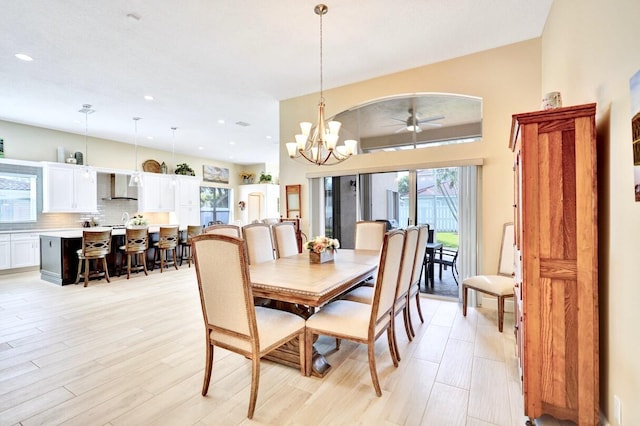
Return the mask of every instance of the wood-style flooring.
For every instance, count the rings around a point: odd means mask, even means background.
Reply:
[[[204,330],[194,267],[176,270],[111,279],[111,283],[92,281],[86,289],[79,285],[58,286],[40,280],[38,271],[0,276],[0,425],[62,424],[67,425],[243,425],[247,424],[292,425],[523,425],[525,420],[516,360],[511,314],[506,314],[504,334],[497,331],[497,312],[486,309],[470,309],[465,319],[459,303],[425,298],[420,299],[426,323],[420,323],[412,303],[417,338],[409,344],[399,315],[398,336],[402,359],[398,368],[393,368],[384,335],[377,342],[377,364],[384,395],[376,397],[368,370],[366,347],[346,341],[335,352],[333,339],[321,337],[316,345],[334,367],[324,379],[301,376],[298,370],[263,360],[255,419],[247,420],[251,363],[243,357],[217,348],[208,397],[200,396],[204,364]]]

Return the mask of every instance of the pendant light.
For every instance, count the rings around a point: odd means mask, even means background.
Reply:
[[[311,135],[312,122],[300,122],[301,134],[294,135],[296,142],[285,143],[290,159],[296,159],[300,158],[317,165],[331,165],[339,163],[357,153],[357,140],[345,140],[343,145],[337,145],[341,123],[336,121],[325,122],[325,101],[323,95],[323,69],[322,18],[328,11],[328,7],[323,4],[317,4],[313,11],[320,17],[320,100],[318,106],[318,120],[314,131]]]
[[[176,164],[175,161],[175,132],[178,128],[174,126],[175,127],[171,127],[172,133],[172,164],[174,168],[174,172],[172,176],[171,182],[171,186],[174,187],[177,185],[177,177],[175,173]]]
[[[137,142],[138,132],[138,127],[137,129],[138,121],[142,118],[138,117],[133,117],[134,122],[135,136],[134,140],[135,150],[135,170],[131,177],[129,182],[129,186],[143,187],[143,178],[142,173],[138,171],[138,146]]]
[[[93,182],[93,175],[92,170],[88,162],[88,115],[93,113],[96,111],[90,107],[93,105],[89,104],[83,104],[82,109],[79,110],[79,112],[85,114],[85,147],[84,160],[83,162],[85,166],[84,174],[84,178],[92,182]]]

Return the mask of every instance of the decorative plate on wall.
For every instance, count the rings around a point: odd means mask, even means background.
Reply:
[[[143,163],[143,171],[147,172],[156,173],[160,173],[161,171],[161,167],[160,165],[157,161],[153,160],[148,160]]]

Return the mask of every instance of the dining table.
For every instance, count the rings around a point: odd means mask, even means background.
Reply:
[[[266,299],[269,307],[285,310],[298,314],[306,319],[318,309],[374,275],[378,266],[380,251],[374,250],[337,249],[334,254],[333,260],[325,263],[311,263],[308,252],[250,265],[249,272],[254,297]],[[296,339],[264,357],[299,369],[299,345]],[[324,356],[314,349],[313,358],[312,375],[322,377],[329,371],[330,367]]]

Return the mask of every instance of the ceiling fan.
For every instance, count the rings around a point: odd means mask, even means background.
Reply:
[[[422,131],[422,126],[424,125],[428,126],[439,127],[443,124],[433,122],[439,120],[446,118],[443,115],[433,116],[425,118],[420,118],[417,113],[414,113],[414,108],[409,108],[408,111],[409,115],[406,119],[392,118],[392,120],[399,121],[403,123],[402,127],[394,132],[397,133],[404,131],[413,132],[418,133]]]

